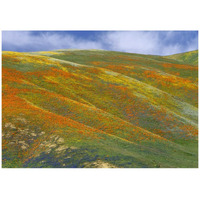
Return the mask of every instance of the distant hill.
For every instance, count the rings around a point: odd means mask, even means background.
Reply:
[[[194,50],[196,51],[192,51],[184,53],[174,54],[175,55],[166,56],[166,58],[173,59],[181,62],[185,64],[196,65],[198,65],[198,50]]]
[[[198,66],[194,64],[194,59],[185,58],[167,57],[98,50],[60,50],[56,51],[24,53],[6,51],[2,53],[2,156],[2,167],[56,167],[60,168],[71,167],[117,167],[121,168],[138,167],[184,167],[198,167]],[[188,51],[188,55],[194,54]],[[192,61],[192,65],[187,64]]]

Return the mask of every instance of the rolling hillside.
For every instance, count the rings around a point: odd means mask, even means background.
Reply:
[[[2,57],[2,167],[56,167],[60,168],[71,167],[109,167],[113,168],[156,167],[169,168],[173,167],[190,168],[198,167],[198,75],[197,56],[186,61],[182,57],[172,56],[164,57],[98,50],[56,50],[58,51],[23,53],[3,51]],[[184,57],[192,54],[184,53]]]
[[[189,52],[176,54],[168,56],[165,57],[167,58],[177,60],[185,64],[196,65],[198,65],[198,50],[194,50],[196,51],[191,51]]]

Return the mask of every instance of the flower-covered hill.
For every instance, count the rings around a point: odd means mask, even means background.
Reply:
[[[2,107],[3,121],[2,136],[2,161],[3,167],[135,167],[197,167],[198,141],[197,143],[198,127],[197,123],[198,119],[198,66],[185,64],[180,61],[163,57],[96,50],[58,50],[60,51],[27,53],[11,52],[3,52],[2,59]]]
[[[165,56],[165,58],[173,59],[183,63],[186,64],[194,65],[198,65],[198,50],[194,50],[196,51],[191,51],[189,52],[176,54],[168,56]]]

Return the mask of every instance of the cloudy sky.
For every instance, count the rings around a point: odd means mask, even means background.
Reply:
[[[22,52],[31,51],[43,51],[61,49],[100,49],[118,51],[128,52],[133,53],[150,54],[159,55],[167,55],[189,51],[198,49],[198,31],[2,31],[2,50],[11,51],[18,51]]]

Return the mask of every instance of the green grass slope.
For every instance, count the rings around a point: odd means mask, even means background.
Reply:
[[[198,74],[198,67],[193,65],[186,65],[179,61],[163,57],[97,50],[59,50],[57,51],[25,53],[11,52],[3,52],[2,58],[2,111],[3,115],[2,124],[2,167],[56,167],[60,168],[71,167],[162,167],[198,167]]]
[[[191,51],[189,52],[176,54],[168,56],[166,56],[166,58],[173,59],[181,62],[187,64],[194,65],[198,65],[198,50],[194,50],[196,51]]]

